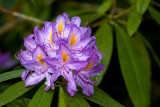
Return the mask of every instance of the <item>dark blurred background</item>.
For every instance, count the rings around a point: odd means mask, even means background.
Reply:
[[[86,20],[84,16],[96,12],[99,7],[105,0],[0,0],[0,68],[0,73],[6,72],[14,69],[18,69],[23,68],[15,57],[19,52],[21,48],[24,49],[23,42],[23,38],[27,36],[32,33],[35,26],[42,26],[41,22],[46,21],[55,21],[56,16],[61,14],[65,12],[69,14],[70,17],[75,16],[80,16],[82,19],[82,23],[86,23]],[[99,87],[106,92],[113,98],[122,104],[127,107],[132,107],[133,105],[129,96],[121,73],[120,66],[119,62],[115,37],[114,37],[114,44],[113,51],[110,63],[104,78]],[[157,23],[151,16],[147,10],[143,17],[142,22],[139,28],[139,32],[148,40],[159,59],[160,57],[160,27]],[[152,86],[151,91],[151,106],[156,107],[160,106],[160,70],[158,65],[151,53],[149,51],[150,56],[152,76],[151,77]],[[128,8],[135,0],[116,0],[116,10],[115,14],[122,10]],[[21,79],[14,79],[14,81],[8,81],[0,84],[0,94],[8,87]],[[28,17],[36,18],[40,22],[35,22],[31,21],[18,17],[14,16],[11,12],[17,12]],[[92,26],[92,35],[96,35],[95,34],[99,26]],[[151,2],[152,6],[160,12],[160,7],[156,6]],[[97,20],[98,21],[102,19],[101,18],[88,24],[90,25],[94,24]],[[154,0],[154,2],[160,3],[158,0]],[[3,8],[7,10],[7,12],[4,12]],[[126,20],[126,16],[122,19]],[[89,102],[93,105],[95,103]],[[115,36],[115,33],[113,32],[114,36]],[[27,97],[30,98],[31,96]],[[90,19],[87,20],[90,21]]]

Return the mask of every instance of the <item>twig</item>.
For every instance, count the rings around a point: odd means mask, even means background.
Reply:
[[[114,0],[112,4],[110,12],[109,17],[112,19],[115,12],[116,6],[116,0]]]
[[[17,12],[13,12],[6,9],[0,7],[0,12],[1,12],[12,15],[21,19],[30,21],[40,24],[44,24],[44,21],[43,21],[39,19],[28,16],[27,16],[23,14],[21,14]]]
[[[100,20],[102,21],[99,21],[95,23],[90,25],[91,28],[94,28],[102,24],[104,20]]]
[[[127,25],[127,22],[123,20],[117,19],[116,20],[117,22],[124,25]]]
[[[114,16],[114,19],[120,18],[122,16],[126,14],[132,10],[133,8],[133,6],[130,7],[124,10],[118,14]]]
[[[5,26],[0,27],[0,35],[2,35],[8,31],[12,29],[21,22],[24,20],[20,19],[22,20],[19,19],[17,20],[15,20],[4,25]]]

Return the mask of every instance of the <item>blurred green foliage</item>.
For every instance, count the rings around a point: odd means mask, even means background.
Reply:
[[[96,43],[99,49],[104,55],[102,62],[105,66],[105,70],[102,74],[97,76],[98,80],[97,88],[95,86],[95,95],[88,97],[79,92],[72,99],[66,92],[63,85],[58,90],[57,87],[61,84],[58,84],[55,90],[51,90],[48,92],[44,92],[44,84],[40,84],[34,87],[25,88],[24,83],[20,78],[21,74],[23,67],[18,63],[16,67],[1,69],[0,74],[0,97],[0,106],[15,107],[24,107],[28,106],[32,107],[46,106],[54,106],[58,105],[59,107],[64,106],[66,107],[71,106],[100,106],[119,107],[123,105],[130,107],[139,107],[160,106],[160,60],[159,61],[160,53],[159,45],[160,41],[160,2],[156,0],[88,0],[0,0],[0,50],[3,52],[11,52],[13,60],[15,54],[19,53],[20,49],[24,49],[23,38],[32,33],[35,26],[43,26],[41,23],[18,16],[14,16],[11,12],[17,12],[26,17],[31,17],[43,22],[46,21],[55,21],[56,16],[65,12],[69,14],[70,17],[75,16],[80,16],[82,21],[82,26],[89,25],[92,29],[92,35],[95,35],[97,39]],[[1,11],[6,8],[9,12],[8,12]],[[27,92],[27,95],[23,94]]]

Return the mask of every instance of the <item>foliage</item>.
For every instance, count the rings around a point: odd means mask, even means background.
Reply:
[[[160,67],[160,62],[159,57],[157,54],[156,46],[159,48],[157,44],[153,45],[155,41],[160,42],[152,35],[159,35],[159,31],[144,25],[149,25],[158,29],[160,24],[160,4],[155,0],[98,0],[94,1],[88,0],[74,0],[70,1],[60,0],[26,0],[22,1],[18,0],[14,0],[11,2],[8,0],[2,0],[0,3],[0,12],[2,12],[0,22],[1,27],[0,34],[0,49],[3,51],[9,51],[12,55],[19,52],[21,47],[23,49],[23,37],[30,35],[36,25],[41,26],[43,21],[55,21],[56,16],[64,12],[68,13],[71,17],[76,15],[81,17],[82,21],[82,26],[90,26],[93,31],[92,35],[95,35],[98,48],[103,54],[102,64],[105,64],[105,71],[91,79],[95,80],[97,77],[98,84],[94,88],[94,95],[89,97],[82,94],[80,86],[78,89],[79,91],[75,96],[71,97],[69,95],[66,91],[66,86],[63,79],[60,77],[56,82],[55,89],[51,89],[48,91],[43,90],[46,85],[43,81],[37,85],[27,87],[24,86],[24,82],[20,79],[22,71],[26,70],[20,66],[13,68],[0,69],[0,106],[16,107],[23,106],[36,107],[53,106],[57,105],[60,107],[76,106],[89,107],[93,105],[115,107],[128,106],[143,107],[156,106],[160,105],[158,102],[160,98],[160,93],[156,90],[160,89],[158,79],[160,73],[157,73]],[[115,82],[126,85],[122,86],[115,89],[112,84],[110,88],[109,82],[111,84]],[[9,12],[14,11],[21,13],[17,16]],[[8,14],[2,10],[3,8],[9,10]],[[120,77],[123,82],[116,80],[116,77]],[[118,94],[113,94],[116,90],[120,90]],[[106,81],[108,77],[112,78],[111,81]],[[117,73],[110,75],[114,70]],[[152,23],[147,24],[147,21]],[[112,65],[114,69],[111,69]]]

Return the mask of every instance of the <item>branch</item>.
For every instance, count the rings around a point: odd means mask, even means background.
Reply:
[[[44,24],[44,21],[43,21],[39,19],[28,16],[27,16],[23,14],[21,14],[17,12],[13,12],[6,9],[0,7],[0,12],[1,12],[12,15],[21,19],[30,21],[40,24]]]
[[[133,8],[133,6],[130,7],[124,10],[118,14],[114,16],[114,19],[120,18],[122,16],[130,12]]]
[[[8,31],[14,28],[20,23],[24,20],[20,19],[22,20],[19,19],[17,20],[15,20],[4,25],[5,26],[0,27],[0,35],[2,35]]]
[[[112,4],[109,16],[111,19],[111,21],[115,12],[116,6],[116,0],[114,0]]]

